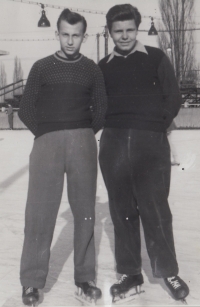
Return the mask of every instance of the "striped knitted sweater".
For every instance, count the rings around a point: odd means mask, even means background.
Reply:
[[[102,128],[104,121],[106,109],[106,97],[103,76],[98,66],[91,60],[80,54],[76,60],[69,60],[58,55],[58,53],[53,54],[36,62],[33,66],[30,72],[20,106],[19,117],[32,132],[37,137],[49,132],[58,130],[84,128],[92,127],[95,133]]]

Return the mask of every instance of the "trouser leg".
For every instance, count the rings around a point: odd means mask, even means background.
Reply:
[[[140,235],[139,214],[135,197],[133,191],[132,173],[131,171],[132,165],[129,154],[129,136],[128,129],[114,129],[106,128],[103,132],[100,143],[100,157],[99,155],[101,169],[108,192],[111,217],[114,225],[115,245],[115,255],[117,266],[117,273],[137,275],[141,272],[141,262],[140,249],[141,251]]]
[[[135,264],[140,255],[139,230],[138,222],[130,224],[135,226],[134,230],[125,226],[123,210],[127,210],[128,206],[127,203],[131,203],[131,193],[133,194],[131,211],[134,216],[134,221],[137,221],[139,213],[140,214],[144,230],[145,238],[148,252],[151,262],[153,273],[156,277],[164,277],[178,274],[178,267],[176,259],[172,228],[172,218],[167,199],[169,191],[170,179],[170,156],[169,145],[165,134],[147,131],[142,131],[130,129],[114,129],[106,128],[102,136],[100,152],[100,163],[106,186],[108,190],[111,215],[114,225],[115,231],[116,253],[117,268],[119,273],[132,274],[138,274],[139,270]],[[127,270],[127,261],[134,267]],[[121,237],[120,241],[117,237],[116,233]],[[127,244],[129,248],[126,248]]]
[[[77,129],[70,132],[67,136],[67,141],[70,147],[66,155],[67,186],[68,188],[68,197],[74,218],[74,262],[75,268],[74,277],[76,281],[83,282],[95,279],[95,258],[94,235],[95,211],[96,184],[97,174],[97,147],[95,137],[92,129]]]
[[[63,186],[64,170],[63,145],[61,131],[46,134],[36,139],[30,157],[29,180],[28,196],[25,215],[25,236],[21,260],[20,277],[22,286],[31,286],[37,288],[43,288],[45,284],[47,274],[50,255],[50,249],[57,215],[61,199]]]
[[[12,114],[8,115],[9,128],[12,129],[13,129],[13,114]]]
[[[176,259],[172,227],[172,217],[167,198],[169,193],[171,164],[170,161],[170,150],[166,134],[147,131],[134,131],[133,129],[132,134],[131,150],[133,154],[134,168],[134,178],[136,193],[136,197],[141,218],[143,226],[147,249],[149,255],[154,276],[157,277],[168,277],[178,274],[178,267]]]

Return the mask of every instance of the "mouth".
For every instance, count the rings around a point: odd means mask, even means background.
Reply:
[[[121,45],[129,45],[131,43],[129,42],[121,42]]]

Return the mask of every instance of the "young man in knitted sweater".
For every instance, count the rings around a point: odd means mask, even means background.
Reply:
[[[86,39],[86,30],[87,24],[84,17],[67,9],[61,13],[57,23],[58,30],[56,35],[61,47],[60,51],[36,62],[31,69],[21,103],[19,114],[20,118],[36,137],[30,157],[29,186],[25,217],[25,237],[21,261],[20,278],[23,289],[23,302],[27,305],[35,304],[39,299],[38,289],[43,289],[47,277],[51,243],[63,189],[64,175],[67,174],[67,187],[69,203],[74,217],[74,273],[75,283],[79,289],[79,299],[95,300],[101,297],[101,290],[95,286],[95,256],[94,241],[95,203],[97,168],[97,149],[95,134],[103,126],[106,108],[106,96],[102,72],[93,61],[80,54],[81,45]]]
[[[142,45],[137,39],[138,28],[141,21],[141,16],[137,9],[129,4],[113,6],[106,15],[108,29],[115,45],[114,51],[109,55],[100,61],[99,65],[104,75],[108,99],[108,108],[106,116],[106,121],[100,143],[100,165],[108,192],[111,217],[114,225],[115,239],[115,254],[117,266],[117,272],[122,275],[119,281],[110,288],[114,301],[122,297],[132,288],[138,289],[143,282],[143,277],[141,273],[141,265],[140,218],[143,226],[148,254],[150,258],[153,275],[159,278],[163,278],[175,299],[183,299],[189,294],[189,289],[182,279],[178,275],[178,266],[176,258],[172,228],[172,217],[168,203],[168,198],[170,183],[170,150],[167,138],[166,131],[173,119],[177,114],[181,105],[181,99],[178,86],[173,69],[166,55],[159,49]]]

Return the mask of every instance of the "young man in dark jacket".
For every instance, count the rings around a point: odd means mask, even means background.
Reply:
[[[141,21],[141,16],[137,9],[129,4],[113,6],[106,15],[108,29],[115,45],[114,51],[109,55],[100,61],[99,65],[104,75],[108,99],[108,108],[106,116],[106,121],[100,144],[100,164],[106,186],[108,191],[110,211],[114,226],[115,238],[115,254],[117,266],[117,272],[122,275],[119,281],[110,288],[114,301],[136,286],[137,292],[143,282],[143,277],[141,273],[140,236],[140,218],[143,226],[147,249],[150,258],[153,275],[159,278],[163,278],[175,299],[184,299],[189,293],[188,287],[178,275],[178,266],[176,258],[172,228],[172,217],[168,203],[168,198],[170,183],[170,150],[166,132],[173,119],[177,114],[181,105],[181,97],[173,69],[167,57],[160,49],[142,45],[137,39],[138,28]]]
[[[78,298],[84,301],[86,299],[95,300],[101,297],[101,290],[95,286],[95,261],[94,238],[95,207],[97,164],[97,147],[95,137],[95,133],[102,128],[105,116],[106,106],[106,96],[102,72],[93,61],[80,54],[81,45],[86,39],[86,30],[87,24],[85,18],[78,14],[66,9],[61,13],[57,23],[58,30],[56,35],[61,47],[60,51],[36,62],[31,69],[21,103],[19,116],[36,137],[30,157],[29,185],[25,219],[25,237],[21,261],[20,279],[23,287],[23,303],[29,305],[36,303],[39,299],[38,289],[43,289],[47,277],[51,243],[63,189],[64,175],[67,174],[67,183],[68,197],[74,218],[74,262],[75,268],[74,273],[75,283],[78,288]]]

